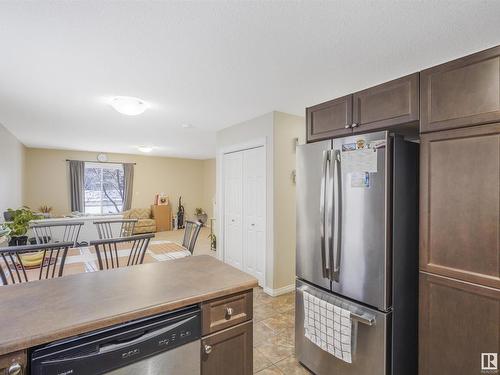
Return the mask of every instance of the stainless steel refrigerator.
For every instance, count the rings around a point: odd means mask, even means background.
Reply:
[[[417,373],[418,250],[418,144],[406,141],[403,137],[385,132],[377,132],[302,145],[297,148],[297,190],[296,313],[296,356],[301,363],[318,375],[409,375]],[[350,310],[352,322],[352,363],[346,363],[323,350],[304,337],[304,315],[303,296],[304,290],[324,300]]]

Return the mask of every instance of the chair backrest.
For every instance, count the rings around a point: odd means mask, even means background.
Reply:
[[[189,250],[191,254],[193,254],[197,238],[202,226],[202,223],[198,222],[188,221],[186,221],[185,227],[185,231],[182,246]]]
[[[104,220],[94,221],[95,226],[96,224],[99,239],[119,238],[132,236],[135,228],[135,224],[137,223],[138,219],[117,219],[113,220]],[[117,227],[119,225],[120,227],[119,232],[116,236],[113,232],[113,227]]]
[[[90,242],[90,246],[94,246],[98,260],[99,270],[111,269],[120,267],[120,258],[127,258],[126,267],[143,263],[145,254],[151,238],[153,238],[155,234],[146,234],[121,238],[107,239],[103,239]]]
[[[47,223],[41,222],[39,223],[35,222],[30,224],[30,228],[33,230],[37,244],[55,243],[64,242],[72,242],[75,248],[78,244],[78,239],[81,228],[85,223],[80,221],[77,222],[71,221],[61,222]]]
[[[20,246],[16,246],[0,248],[0,282],[4,285],[23,283],[36,279],[40,280],[53,278],[62,276],[67,254],[69,247],[73,246],[73,242],[61,242],[56,244],[54,243]],[[30,270],[28,256],[40,254],[39,266],[35,265]],[[32,276],[27,274],[32,272]],[[37,272],[39,276],[35,276]]]

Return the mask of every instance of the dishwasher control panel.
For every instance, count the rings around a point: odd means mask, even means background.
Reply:
[[[201,335],[201,313],[198,305],[169,313],[146,318],[49,344],[33,350],[30,357],[32,375],[91,375],[104,374],[111,371],[178,347],[199,339]]]

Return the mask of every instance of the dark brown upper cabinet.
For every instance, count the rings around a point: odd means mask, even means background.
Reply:
[[[481,374],[481,353],[498,353],[500,349],[500,290],[477,285],[428,274],[420,273],[419,363],[419,375],[440,375]]]
[[[500,261],[499,257],[500,219],[500,123],[492,124],[425,134],[421,134],[420,205],[420,269],[424,271],[496,288],[500,288]]]
[[[482,124],[500,121],[500,45],[493,48],[449,62],[420,72],[421,103],[420,126],[421,132],[429,132]]]
[[[307,135],[307,141],[309,142],[347,135],[351,135],[352,131],[350,127],[352,123],[352,104],[353,96],[349,95],[310,107],[306,109]]]
[[[418,121],[419,117],[419,74],[415,73],[407,76],[360,91],[354,94],[353,105],[353,122],[352,127],[354,132],[377,130]]]

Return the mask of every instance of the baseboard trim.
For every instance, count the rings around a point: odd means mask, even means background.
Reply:
[[[295,289],[295,284],[291,284],[284,287],[279,288],[275,289],[264,287],[264,292],[269,295],[273,297],[274,297],[288,293],[293,292]]]

